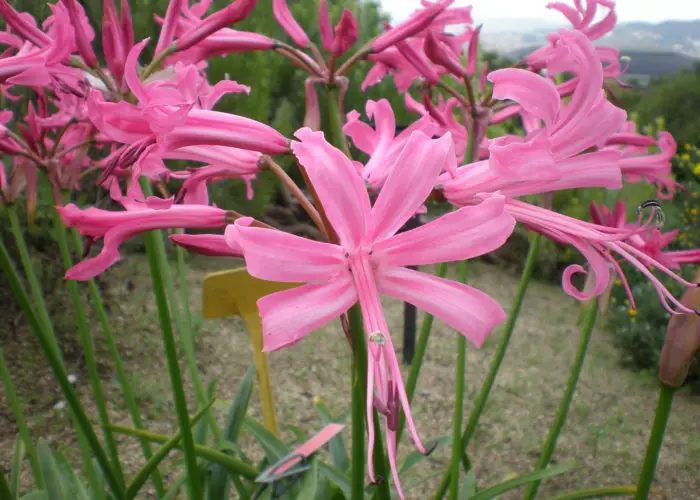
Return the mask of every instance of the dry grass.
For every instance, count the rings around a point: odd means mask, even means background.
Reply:
[[[529,289],[520,321],[480,426],[468,450],[481,487],[532,469],[567,379],[579,335],[574,323],[579,308],[555,286],[536,282]],[[638,472],[656,402],[654,377],[621,369],[607,333],[595,331],[570,416],[554,457],[557,464],[575,459],[577,469],[544,484],[540,497],[583,487],[632,484]],[[140,257],[133,257],[106,276],[110,284],[108,295],[124,358],[150,430],[167,433],[173,431],[174,415],[145,263]],[[289,349],[270,355],[280,422],[311,431],[321,426],[312,399],[319,396],[339,415],[349,404],[349,359],[346,341],[335,323]],[[28,414],[33,433],[70,452],[75,445],[67,413],[52,409],[60,394],[28,333],[22,327],[1,332],[0,336]],[[700,499],[700,403],[683,391],[676,399],[657,475],[657,485],[669,499]],[[413,408],[423,438],[428,441],[451,433],[456,333],[436,321]],[[249,342],[239,319],[235,318],[205,323],[197,342],[201,370],[206,382],[218,377],[218,397],[229,402],[251,361]],[[492,266],[478,263],[470,267],[470,284],[483,289],[505,305],[511,303],[518,279]],[[499,336],[496,332],[481,350],[468,349],[466,416],[490,362]],[[95,337],[104,362],[101,367],[113,417],[117,423],[130,425],[99,330]],[[77,386],[85,404],[90,404],[89,383],[69,322],[64,319],[62,343],[70,369],[80,375]],[[4,394],[0,394],[0,464],[8,468],[15,432]],[[233,266],[231,261],[195,258],[189,272],[194,308],[199,304],[198,290],[204,272]],[[449,451],[440,449],[416,471],[422,477],[430,477],[444,469]],[[401,345],[402,305],[388,300],[385,307],[398,349]],[[131,439],[119,440],[129,469],[134,470],[141,461],[139,446]],[[434,477],[409,493],[409,498],[426,498],[440,479]],[[410,451],[410,443],[404,439],[403,453]],[[259,408],[254,403],[252,413],[259,416]],[[218,407],[222,417],[226,405]],[[284,437],[294,435],[286,428]],[[517,492],[508,498],[520,498]]]

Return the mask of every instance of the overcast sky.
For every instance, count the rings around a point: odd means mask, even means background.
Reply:
[[[700,18],[700,0],[617,0],[618,21],[622,22],[636,21],[658,22],[671,19],[678,20],[690,20]],[[473,5],[473,17],[478,24],[483,20],[498,18],[518,18],[558,22],[566,22],[564,17],[557,12],[546,8],[547,0],[456,0],[455,5]],[[394,22],[401,21],[420,6],[420,0],[380,0],[385,10],[390,13]],[[572,5],[574,1],[568,0],[559,0]]]

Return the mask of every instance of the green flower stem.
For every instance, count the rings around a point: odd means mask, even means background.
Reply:
[[[654,477],[665,432],[671,410],[675,389],[662,383],[651,433],[649,440],[645,457],[639,478],[635,500],[646,500],[648,496]]]
[[[258,477],[259,471],[251,465],[235,458],[228,454],[212,448],[200,445],[195,445],[195,451],[199,457],[214,463],[221,465],[233,474],[238,475],[252,481]],[[165,444],[170,440],[170,436],[166,436],[148,431],[139,430],[115,425],[112,425],[112,430],[118,433],[136,437],[143,438],[156,443]],[[183,449],[183,445],[179,443],[173,447],[179,449]]]
[[[341,88],[336,84],[331,84],[326,86],[327,91],[327,95],[329,126],[326,134],[331,136],[326,138],[329,142],[344,152],[349,159],[351,157],[346,137],[342,130],[343,126],[343,119],[344,115],[340,106],[339,99]]]
[[[450,468],[451,472],[451,476],[449,492],[449,499],[456,500],[459,498],[459,487],[461,464],[463,449],[461,445],[461,436],[465,383],[466,353],[466,338],[462,333],[457,333],[457,357],[455,391],[455,402],[453,420],[453,434],[451,464]],[[467,262],[462,260],[459,264],[459,281],[466,284],[467,278]]]
[[[90,379],[93,396],[97,409],[99,421],[103,429],[105,445],[110,456],[114,473],[119,481],[124,485],[124,476],[115,439],[108,427],[110,420],[95,356],[93,342],[88,328],[88,324],[84,306],[80,293],[77,282],[73,280],[66,281],[76,317],[80,341]],[[61,220],[58,211],[54,211],[54,231],[63,265],[66,270],[70,269],[73,264],[68,242],[66,229]]]
[[[577,352],[570,374],[566,389],[553,423],[536,465],[536,470],[544,469],[548,466],[559,436],[565,424],[569,410],[584,363],[586,353],[596,321],[598,308],[597,299],[593,299],[590,303],[586,305]],[[536,495],[541,481],[536,481],[529,484],[525,492],[524,500],[532,500]]]
[[[478,425],[499,371],[512,335],[515,329],[521,308],[524,301],[526,291],[534,271],[541,240],[541,234],[535,234],[531,242],[514,300],[510,310],[503,334],[485,379],[475,400],[473,408],[461,439],[462,449],[466,449],[472,436]],[[449,469],[442,479],[435,498],[441,498],[447,490],[450,480],[450,472]]]
[[[375,492],[373,497],[382,500],[391,500],[391,492],[389,480],[391,474],[387,466],[387,458],[384,451],[383,439],[378,412],[374,409],[373,416],[373,423],[375,431],[375,440],[373,452],[373,461],[375,468],[375,472],[377,479],[381,478],[376,485],[374,490]]]
[[[111,469],[109,461],[101,445],[73,387],[68,379],[68,375],[57,347],[51,326],[38,318],[6,248],[4,244],[0,239],[0,267],[21,307],[33,333],[34,333],[60,387],[70,409],[75,422],[79,441],[87,443],[92,451],[97,462],[102,469],[106,480],[111,489],[113,497],[118,500],[125,500],[124,491],[121,484]],[[90,484],[96,488],[98,483],[92,463],[88,460],[85,464],[86,470]],[[23,240],[17,244],[23,244]]]
[[[424,358],[432,328],[434,317],[433,315],[426,313],[423,319],[418,339],[406,384],[406,392],[409,403],[411,403],[415,392],[422,367]],[[400,442],[402,434],[405,427],[405,416],[401,412],[397,432],[397,448]],[[445,276],[448,268],[447,263],[441,263],[437,268],[436,275],[441,278]]]
[[[178,282],[181,294],[181,300],[183,308],[185,327],[190,333],[191,340],[194,341],[192,337],[193,327],[192,316],[190,304],[190,294],[189,283],[187,279],[187,269],[185,257],[185,251],[180,245],[175,245],[176,260],[177,264]]]
[[[365,421],[366,399],[367,369],[367,347],[364,333],[363,322],[359,304],[357,304],[350,309],[348,315],[353,345],[352,394],[352,457],[351,474],[352,500],[362,500],[364,496],[365,466]]]
[[[206,405],[208,400],[206,390],[201,378],[197,365],[194,341],[190,327],[191,323],[183,321],[178,304],[177,296],[161,231],[152,232],[153,248],[159,260],[163,263],[162,272],[162,279],[171,308],[172,317],[182,345],[184,357],[195,392],[197,403],[200,408]],[[217,443],[222,440],[222,433],[212,412],[208,412],[205,418],[211,428]],[[147,197],[152,195],[152,189],[146,178],[142,178],[140,183],[142,190]],[[182,309],[189,310],[189,296],[185,299]],[[181,276],[181,281],[186,280],[186,276]]]
[[[24,419],[24,414],[16,392],[15,386],[10,375],[4,355],[2,347],[0,345],[0,378],[2,378],[3,384],[8,402],[11,408],[19,430],[20,437],[26,448],[35,482],[35,486],[39,489],[44,489],[44,482],[40,467],[37,453],[30,435],[29,430]]]
[[[194,441],[190,425],[186,399],[177,354],[176,344],[173,334],[167,297],[164,275],[169,272],[166,268],[167,262],[163,255],[162,248],[162,238],[158,232],[149,232],[144,235],[154,292],[158,310],[160,323],[174,399],[179,426],[182,433],[182,438],[190,496],[194,500],[200,500],[202,496],[200,477],[194,446]],[[161,246],[157,245],[160,240]]]

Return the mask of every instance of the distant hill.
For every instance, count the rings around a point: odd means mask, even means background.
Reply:
[[[658,23],[632,22],[618,24],[613,32],[597,42],[601,44],[615,46],[625,51],[663,54],[676,53],[692,58],[700,58],[700,19],[689,21],[666,21]],[[493,19],[484,24],[482,42],[484,47],[510,57],[518,57],[528,48],[540,46],[546,43],[546,36],[558,27],[542,22],[534,23],[524,20],[516,23],[513,19],[501,20]],[[665,63],[659,55],[654,61],[665,67],[673,67],[686,62],[685,59],[672,58],[671,62]],[[652,71],[651,67],[644,71]],[[560,26],[566,26],[563,22]]]

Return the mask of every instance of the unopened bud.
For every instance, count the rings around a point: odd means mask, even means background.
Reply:
[[[659,370],[659,379],[668,386],[679,387],[684,383],[694,358],[700,349],[700,319],[697,314],[684,314],[682,315],[674,315],[669,322],[661,355]],[[693,288],[686,291],[681,301],[686,306],[697,311],[700,307],[700,288]],[[700,271],[696,276],[696,281],[700,280]]]

